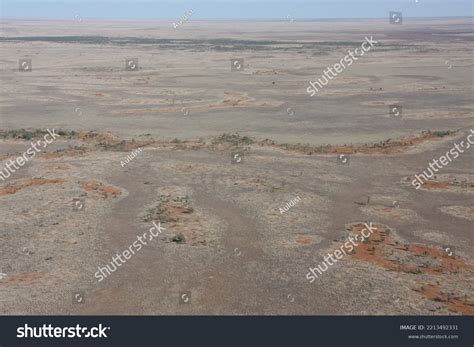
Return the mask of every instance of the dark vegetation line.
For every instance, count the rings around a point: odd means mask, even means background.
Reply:
[[[0,42],[42,42],[65,43],[90,44],[123,45],[157,45],[161,48],[183,49],[188,48],[198,50],[233,51],[247,50],[292,50],[296,49],[317,50],[323,51],[327,48],[354,48],[360,46],[360,42],[356,41],[323,41],[319,42],[252,40],[220,39],[173,39],[151,38],[127,37],[87,36],[23,36],[21,37],[0,37]],[[413,49],[426,51],[435,49],[417,45],[393,44],[385,44],[381,43],[378,49],[387,50]]]

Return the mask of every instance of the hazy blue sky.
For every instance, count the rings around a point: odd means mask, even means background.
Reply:
[[[83,18],[126,19],[176,19],[183,15],[186,11],[193,10],[193,19],[279,19],[284,20],[289,16],[295,19],[358,18],[386,18],[391,10],[402,11],[405,17],[473,16],[473,0],[417,0],[372,0],[335,0],[291,1],[261,0],[257,1],[239,0],[204,1],[192,0],[174,0],[162,1],[144,0],[134,1],[112,0],[1,0],[1,17],[34,18],[73,18],[78,14]]]

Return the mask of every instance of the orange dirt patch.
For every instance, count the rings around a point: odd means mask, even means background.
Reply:
[[[454,255],[449,256],[446,252],[438,248],[417,244],[401,244],[384,224],[376,224],[376,229],[364,242],[360,242],[352,253],[351,258],[367,262],[391,271],[403,272],[409,274],[422,274],[436,276],[436,282],[446,288],[453,288],[453,282],[459,283],[460,279],[458,275],[464,272],[472,272],[474,266],[466,263],[459,257]],[[420,288],[412,289],[430,300],[447,304],[447,309],[453,312],[465,314],[474,314],[473,302],[467,300],[467,295],[457,294],[443,294],[436,285],[422,283]],[[362,223],[351,224],[350,229],[352,233],[360,234],[365,227]]]
[[[79,151],[71,150],[69,151],[63,151],[47,153],[41,153],[40,156],[41,158],[46,159],[54,159],[64,157],[79,157],[84,155],[84,151]]]
[[[243,99],[226,99],[222,101],[222,104],[226,106],[236,106],[243,102],[245,100]]]
[[[159,195],[159,202],[152,208],[148,209],[145,217],[144,221],[149,222],[155,220],[159,221],[163,223],[169,222],[172,223],[182,222],[182,219],[189,220],[194,211],[194,210],[191,206],[190,198],[186,195],[170,194]]]
[[[184,109],[191,113],[206,112],[210,110],[226,109],[230,108],[246,106],[261,107],[274,107],[278,105],[277,103],[266,101],[257,101],[247,95],[235,92],[224,92],[224,100],[203,104],[195,105],[181,105],[178,107],[150,108],[142,109],[129,109],[120,111],[121,114],[128,114],[135,115],[149,113],[181,113]]]
[[[313,239],[308,237],[304,237],[300,236],[295,241],[296,243],[304,245],[309,245],[314,243]]]
[[[430,300],[438,302],[446,303],[448,306],[448,310],[453,312],[460,313],[467,315],[474,315],[474,301],[468,299],[466,294],[464,297],[457,296],[452,294],[448,294],[442,293],[440,289],[437,285],[431,284],[427,284],[413,290],[423,295]]]
[[[65,181],[62,179],[53,179],[38,178],[34,179],[31,179],[18,182],[11,184],[5,186],[0,188],[0,196],[9,195],[14,194],[23,189],[33,187],[39,186],[47,184],[53,184],[62,183]]]
[[[472,192],[474,187],[474,182],[472,182],[472,178],[461,177],[457,177],[452,175],[442,175],[432,180],[428,180],[421,185],[421,189],[430,190],[438,190],[443,191],[448,190],[461,192],[465,193]],[[413,176],[408,176],[405,178],[405,182],[411,182],[417,178]]]
[[[346,146],[340,146],[338,147],[333,147],[330,151],[330,153],[337,154],[351,154],[353,153],[353,149]]]
[[[45,164],[41,166],[41,170],[42,169],[46,171],[59,171],[70,170],[71,168],[71,166],[67,164]]]
[[[26,286],[46,281],[53,284],[59,284],[63,282],[62,280],[49,274],[45,272],[26,272],[8,277],[7,285],[18,286]]]
[[[170,214],[173,215],[181,214],[186,213],[187,209],[183,207],[181,207],[173,206],[169,208]]]
[[[308,246],[320,243],[321,242],[321,238],[317,236],[309,235],[305,235],[301,234],[303,235],[294,235],[296,236],[289,238],[291,239],[285,239],[280,242],[281,245],[287,248],[292,248],[304,246]]]
[[[84,184],[84,189],[87,191],[94,192],[98,193],[101,197],[105,198],[109,198],[110,197],[114,198],[120,195],[121,195],[121,190],[112,186],[107,186],[103,184],[104,183],[98,181],[92,180],[93,181],[89,181]]]
[[[449,185],[449,183],[447,182],[437,181],[429,180],[425,182],[423,186],[426,189],[447,189]]]
[[[466,269],[474,269],[472,265],[467,264],[458,257],[453,255],[449,256],[447,253],[440,249],[428,246],[415,244],[401,244],[390,235],[390,231],[385,225],[377,224],[376,228],[369,238],[355,247],[352,257],[355,259],[366,261],[389,270],[418,274],[421,273],[426,273],[438,275],[445,273],[458,273]],[[352,232],[359,234],[366,227],[361,223],[351,225]]]

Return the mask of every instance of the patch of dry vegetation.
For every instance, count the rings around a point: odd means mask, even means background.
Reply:
[[[31,179],[23,180],[8,184],[0,188],[0,196],[10,195],[15,194],[19,191],[25,189],[44,185],[49,184],[57,184],[65,182],[63,179],[56,179],[36,178]]]

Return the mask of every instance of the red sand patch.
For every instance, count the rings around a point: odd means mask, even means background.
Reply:
[[[47,184],[53,184],[62,183],[65,181],[62,179],[54,179],[36,178],[38,179],[34,179],[26,180],[10,184],[1,188],[0,189],[0,196],[9,195],[10,195],[14,194],[23,189],[39,186]]]
[[[448,306],[448,310],[452,312],[461,313],[465,315],[474,315],[474,301],[468,300],[467,295],[463,297],[443,293],[437,285],[431,284],[427,284],[413,290],[423,295],[430,300],[447,304]]]
[[[279,243],[283,246],[288,248],[301,247],[313,245],[318,243],[321,241],[319,237],[317,237],[310,235],[297,235],[288,239],[283,240]]]
[[[19,274],[10,276],[6,282],[7,285],[16,286],[27,286],[35,284],[46,281],[50,284],[59,284],[64,281],[45,272],[25,272]]]
[[[454,280],[448,276],[453,274],[457,274],[474,269],[474,266],[466,263],[459,257],[454,255],[449,256],[446,252],[438,248],[417,244],[402,244],[396,240],[391,234],[389,228],[381,224],[378,224],[374,226],[377,228],[367,240],[357,246],[351,256],[351,258],[371,263],[375,265],[391,271],[403,272],[410,274],[424,274],[436,276],[436,281],[448,288],[453,286],[449,284]],[[443,294],[436,286],[429,284],[422,284],[421,288],[413,289],[423,295],[430,300],[444,302],[448,305],[448,309],[453,312],[468,314],[474,314],[473,309],[473,302],[467,300],[467,296],[452,294],[451,295]],[[351,225],[350,232],[358,234],[366,227],[361,222]],[[457,275],[454,281],[459,282]]]
[[[472,269],[474,267],[466,263],[456,256],[449,256],[447,253],[440,249],[428,246],[415,244],[401,244],[392,237],[387,229],[384,225],[378,224],[372,235],[364,242],[359,244],[355,249],[352,257],[356,259],[366,261],[382,267],[386,269],[410,273],[427,273],[437,275],[445,273],[458,273],[465,269]],[[366,227],[361,223],[352,225],[352,232],[359,234]],[[415,258],[428,261],[425,264],[429,263],[434,264],[421,266],[409,263]]]
[[[71,168],[71,166],[67,164],[46,164],[41,166],[41,169],[47,171],[53,171],[53,172],[57,171],[61,171],[70,170]]]
[[[310,245],[314,243],[313,239],[308,237],[304,237],[300,236],[294,241],[297,243],[303,245]]]
[[[54,159],[64,157],[79,157],[84,155],[84,151],[76,151],[70,150],[72,151],[63,151],[47,153],[41,153],[40,156],[41,158],[46,159]]]
[[[457,177],[454,175],[443,175],[434,179],[425,181],[422,185],[420,189],[431,190],[435,190],[444,191],[446,190],[462,192],[464,193],[471,192],[474,185],[471,178],[465,178],[461,176]],[[413,176],[408,176],[405,178],[405,182],[411,182],[417,179]]]
[[[121,190],[112,186],[107,186],[102,183],[98,181],[92,180],[93,181],[89,181],[84,184],[84,188],[86,191],[97,192],[100,196],[104,198],[108,198],[110,197],[114,198],[120,195],[121,195]]]
[[[424,183],[423,188],[428,189],[447,189],[449,185],[449,183],[448,182],[444,182],[438,181],[429,180]]]

